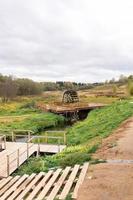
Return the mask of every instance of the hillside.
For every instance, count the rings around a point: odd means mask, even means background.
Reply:
[[[129,117],[133,115],[133,104],[128,101],[122,101],[120,102],[116,102],[111,105],[99,110],[95,110],[90,113],[85,121],[81,122],[79,122],[69,129],[67,135],[68,147],[62,152],[56,155],[52,156],[40,157],[39,159],[35,158],[31,158],[28,163],[21,167],[20,168],[18,172],[19,174],[36,172],[44,170],[45,171],[49,170],[48,169],[48,168],[60,166],[64,167],[68,165],[72,166],[76,163],[82,163],[89,160],[92,160],[92,162],[98,162],[93,160],[92,159],[91,154],[95,152],[100,145],[101,145],[102,139],[110,135],[112,132],[114,130],[125,120],[129,118]]]

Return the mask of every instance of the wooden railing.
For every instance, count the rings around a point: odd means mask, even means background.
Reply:
[[[48,140],[51,139],[57,140],[56,146],[57,144],[58,148],[58,152],[60,152],[61,141],[63,137],[47,136],[49,135],[45,136],[34,136],[29,139],[27,143],[28,144],[29,143],[33,143],[37,145],[37,157],[40,153],[40,146],[43,144],[48,144]]]
[[[30,139],[31,135],[35,133],[34,132],[30,130],[0,130],[0,133],[7,133],[3,135],[6,135],[6,139],[8,142],[8,140],[13,142],[17,142],[15,141],[19,138],[27,138],[27,140],[25,142]],[[27,133],[26,134],[22,134],[23,133]],[[21,134],[17,134],[20,133],[21,133]]]
[[[63,136],[59,136],[62,138],[63,142],[63,143],[65,146],[67,142],[66,137],[66,131],[59,131],[53,130],[55,131],[47,131],[45,132],[45,136],[46,138],[51,136],[49,136],[49,135],[57,133],[58,134],[62,135]],[[57,137],[59,137],[58,135]]]
[[[32,143],[27,143],[27,145],[25,147],[23,146],[19,148],[13,152],[8,155],[7,156],[7,175],[8,177],[13,170],[14,172],[14,169],[16,169],[26,160],[27,160],[32,153],[30,153],[31,148],[35,145]],[[34,151],[33,152],[34,154]]]
[[[7,138],[11,137],[11,141],[14,142],[20,137],[22,138],[22,137],[26,138],[25,144],[23,145],[19,148],[6,156],[6,160],[1,160],[1,166],[5,163],[7,164],[7,168],[4,170],[7,170],[7,176],[8,176],[14,171],[26,160],[35,152],[37,153],[37,157],[40,153],[40,146],[43,144],[49,144],[49,141],[54,140],[54,141],[56,140],[57,141],[56,144],[58,147],[58,152],[60,152],[61,148],[60,149],[62,142],[65,146],[66,142],[66,132],[64,131],[46,131],[45,136],[33,135],[31,134],[33,133],[32,131],[22,130],[15,130],[17,131],[12,131],[12,134],[0,135],[0,141],[2,141],[0,144],[4,144],[2,146],[2,148],[6,149],[6,144]],[[52,136],[50,135],[56,133],[54,132],[59,133],[63,132],[63,135],[61,136]],[[23,131],[29,133],[26,135],[19,134],[21,135],[15,134],[19,132],[19,131],[22,132]],[[32,149],[33,145],[35,147]],[[54,144],[53,142],[52,144]]]

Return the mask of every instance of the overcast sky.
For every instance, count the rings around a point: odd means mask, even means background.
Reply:
[[[31,78],[37,81],[53,81],[62,80],[67,81],[90,82],[103,81],[113,77],[117,78],[122,74],[126,75],[133,74],[133,0],[0,0],[0,73],[5,74],[11,74],[18,77],[26,77]]]

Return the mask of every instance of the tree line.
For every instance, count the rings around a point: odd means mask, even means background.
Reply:
[[[11,76],[5,76],[1,74],[0,75],[0,96],[3,102],[7,102],[8,100],[13,98],[18,95],[20,96],[33,95],[38,95],[42,93],[44,91],[48,91],[65,90],[69,89],[78,90],[91,89],[95,87],[96,86],[107,84],[115,84],[119,85],[126,84],[128,83],[128,87],[130,88],[131,93],[133,93],[133,75],[128,76],[128,77],[121,75],[119,79],[119,80],[116,81],[114,78],[109,81],[107,81],[100,83],[85,83],[67,82],[63,81],[53,82],[36,82],[30,79],[24,78],[15,78]]]
[[[44,91],[52,91],[61,90],[72,89],[77,90],[88,89],[93,87],[92,84],[79,83],[73,82],[51,82],[36,82],[30,79],[24,78],[15,78],[12,76],[5,76],[1,74],[0,75],[0,96],[3,102],[7,102],[8,100],[13,98],[16,96],[21,96],[34,95],[38,95],[42,93]]]

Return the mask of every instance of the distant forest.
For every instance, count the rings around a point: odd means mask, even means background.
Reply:
[[[71,89],[78,90],[91,89],[97,86],[103,85],[106,84],[115,84],[120,85],[128,83],[129,81],[133,82],[133,75],[128,76],[128,77],[121,75],[119,79],[119,80],[116,81],[114,78],[108,81],[108,80],[104,82],[98,83],[85,83],[67,82],[62,81],[54,82],[36,82],[30,79],[24,78],[15,78],[12,76],[5,76],[1,74],[0,75],[0,96],[3,100],[5,103],[9,99],[13,98],[18,95],[20,96],[25,95],[23,96],[30,95],[35,95],[40,94],[44,91],[49,91],[64,90]]]

